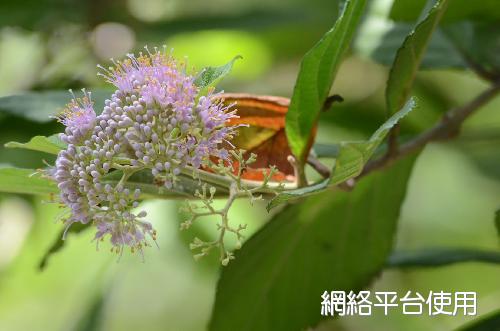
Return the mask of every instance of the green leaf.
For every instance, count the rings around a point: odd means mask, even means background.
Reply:
[[[0,168],[0,192],[42,195],[58,193],[58,188],[54,181],[50,180],[51,179],[41,177],[40,175],[35,173],[36,171],[32,169],[8,168]]]
[[[381,18],[374,18],[365,21],[364,25],[356,39],[355,46],[356,52],[381,64],[389,66],[393,64],[397,52],[401,44],[401,41],[413,30],[412,24],[398,23]],[[467,67],[466,63],[451,41],[447,37],[439,27],[433,34],[427,48],[420,65],[421,69],[438,69],[457,68],[462,69]]]
[[[47,265],[49,259],[52,255],[57,253],[63,248],[68,234],[72,233],[77,234],[83,231],[91,226],[91,223],[84,224],[77,222],[72,224],[65,234],[65,230],[61,231],[55,242],[52,245],[45,253],[40,262],[38,266],[40,270],[44,270]]]
[[[364,166],[373,154],[376,149],[383,141],[389,132],[396,124],[416,107],[416,101],[412,98],[406,102],[398,112],[393,115],[384,123],[373,134],[367,142],[347,142],[342,144],[341,147],[340,153],[336,160],[336,165],[330,181],[330,185],[335,185],[360,174]]]
[[[447,26],[442,29],[446,35],[456,48],[467,61],[470,65],[472,69],[476,71],[485,78],[495,81],[500,78],[500,60],[498,55],[500,52],[500,24],[497,22],[480,22],[464,21],[459,23]]]
[[[449,7],[443,18],[443,23],[451,23],[467,19],[473,19],[479,21],[494,21],[500,19],[500,2],[497,0],[483,0],[479,1],[463,0],[454,0],[450,2]],[[398,0],[393,2],[390,15],[391,18],[397,21],[415,21],[426,4],[427,0]]]
[[[329,188],[330,179],[325,179],[320,182],[293,190],[289,190],[282,192],[278,195],[269,201],[266,207],[267,211],[269,211],[277,206],[287,202],[307,197],[313,195],[318,194]]]
[[[22,117],[37,122],[47,122],[54,119],[50,117],[60,112],[63,108],[71,99],[71,94],[67,91],[45,91],[43,92],[30,92],[18,95],[0,97],[0,113],[7,113],[13,115]],[[104,100],[112,95],[112,91],[104,90],[92,91],[92,99],[94,102],[94,108],[97,114],[101,112],[104,105]],[[75,94],[78,96],[82,93],[76,92]]]
[[[55,182],[48,178],[41,177],[34,169],[8,168],[0,168],[0,192],[28,194],[57,194],[59,191]],[[179,176],[178,190],[167,190],[154,184],[154,179],[150,171],[144,170],[135,174],[127,180],[126,187],[133,189],[137,188],[141,189],[141,199],[148,198],[175,199],[181,199],[192,198],[196,189],[199,189],[199,181],[188,176],[183,175]],[[118,183],[122,175],[122,171],[113,171],[103,178],[103,184],[108,183],[114,185]],[[214,185],[217,189],[216,196],[227,196],[227,188]]]
[[[57,134],[48,137],[42,136],[34,136],[28,143],[10,142],[5,144],[5,147],[10,148],[19,148],[31,150],[44,152],[57,155],[61,149],[66,148],[66,144],[60,140]]]
[[[394,2],[391,9],[390,17],[396,21],[415,21],[418,19],[419,13],[421,13],[425,6],[428,0],[400,0]]]
[[[224,65],[217,67],[207,67],[202,70],[198,76],[195,81],[195,85],[199,87],[200,89],[199,95],[206,95],[209,89],[210,88],[216,86],[223,78],[229,74],[232,68],[235,61],[242,58],[240,55],[236,56],[230,61]]]
[[[344,54],[348,48],[366,2],[366,0],[347,0],[341,13],[335,24],[310,51],[306,53],[302,61],[287,115],[285,128],[289,144],[294,155],[303,163],[307,155],[307,148],[314,127],[327,97]]]
[[[486,316],[482,316],[471,323],[469,323],[464,326],[457,329],[457,331],[500,331],[500,309],[491,313]]]
[[[171,190],[168,190],[162,186],[155,184],[155,179],[150,170],[145,169],[134,174],[126,181],[125,187],[132,189],[140,188],[141,192],[140,199],[152,198],[169,199],[186,199],[193,198],[196,190],[200,189],[199,180],[183,174],[179,175],[177,184],[175,188]],[[122,171],[114,171],[103,177],[102,183],[105,184],[110,183],[113,187],[119,182],[122,176]],[[228,193],[228,188],[215,184],[210,184],[216,188],[215,197],[226,197]]]
[[[177,189],[171,190],[167,190],[163,186],[155,184],[154,178],[150,170],[142,170],[131,176],[126,182],[125,187],[132,189],[140,188],[141,192],[140,199],[150,198],[171,199],[182,199],[193,198],[196,190],[199,189],[199,180],[188,175],[180,174]],[[57,194],[59,191],[57,185],[53,180],[41,176],[37,171],[32,169],[10,168],[0,168],[0,192],[28,194]],[[116,186],[122,177],[122,172],[118,170],[111,172],[102,178],[102,183]],[[217,188],[215,197],[226,197],[228,194],[228,188],[214,183],[211,185]]]
[[[384,266],[391,249],[401,204],[404,199],[408,180],[416,156],[399,161],[385,170],[363,178],[351,192],[336,191],[311,197],[299,204],[289,205],[246,242],[236,254],[236,259],[223,269],[217,287],[215,304],[209,329],[214,331],[281,330],[293,331],[306,329],[319,323],[321,296],[325,291],[340,290],[359,290],[368,285]]]
[[[338,157],[340,150],[340,145],[336,144],[332,145],[328,144],[315,143],[313,147],[313,152],[317,158],[334,158]]]
[[[400,109],[405,103],[410,95],[414,80],[425,52],[428,44],[435,29],[447,6],[448,0],[439,0],[436,4],[429,12],[428,14],[407,37],[398,51],[390,72],[387,84],[386,93],[387,112],[391,115]]]
[[[306,197],[306,196],[319,193],[328,188],[339,184],[357,176],[361,173],[365,165],[371,157],[376,149],[383,141],[392,127],[415,108],[416,102],[412,97],[402,109],[385,122],[371,137],[368,141],[340,142],[335,164],[333,169],[331,178],[322,181],[316,184],[294,190],[288,190],[281,193],[269,202],[266,209],[270,210],[278,205],[290,200]]]
[[[471,249],[436,248],[430,248],[425,250],[415,251],[406,251],[394,252],[389,258],[387,262],[387,267],[394,268],[416,268],[429,267],[446,266],[451,264],[469,262],[478,262],[495,263],[500,264],[500,251],[490,251]]]

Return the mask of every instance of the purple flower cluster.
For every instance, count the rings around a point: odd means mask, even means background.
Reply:
[[[225,125],[230,119],[236,117],[235,112],[212,96],[198,96],[199,89],[194,83],[194,76],[185,73],[185,68],[166,53],[156,50],[137,57],[129,54],[126,60],[114,63],[116,67],[105,69],[99,74],[118,88],[106,103],[102,113],[96,117],[90,93],[85,93],[82,99],[74,98],[58,118],[66,126],[66,130],[59,137],[68,144],[67,148],[59,153],[53,175],[58,184],[61,202],[71,209],[71,216],[65,221],[68,227],[75,222],[87,223],[94,222],[97,228],[95,239],[100,240],[109,234],[113,246],[117,252],[122,252],[125,245],[141,251],[147,243],[146,236],[155,239],[156,234],[151,225],[142,220],[146,215],[144,211],[134,214],[133,210],[137,205],[141,192],[137,188],[133,192],[125,186],[127,175],[132,171],[150,169],[156,183],[162,183],[168,190],[174,186],[179,176],[187,166],[197,168],[207,165],[212,156],[227,160],[229,153],[221,144],[231,139],[235,128]],[[105,176],[112,171],[123,171],[124,175],[121,181],[114,186],[106,182]]]

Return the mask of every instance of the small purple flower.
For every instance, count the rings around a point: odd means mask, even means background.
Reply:
[[[91,97],[91,93],[83,90],[84,96],[81,98],[76,98],[73,93],[73,98],[70,103],[68,103],[63,111],[56,116],[57,120],[65,125],[66,129],[65,133],[61,134],[61,138],[65,143],[74,144],[79,142],[88,135],[92,128],[94,128],[96,121],[96,114],[93,108],[93,103]]]

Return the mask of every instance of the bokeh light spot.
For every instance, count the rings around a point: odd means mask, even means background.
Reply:
[[[132,15],[138,19],[147,22],[154,22],[163,20],[168,19],[173,17],[177,14],[179,6],[179,0],[128,0],[127,2],[127,6],[130,13]]]
[[[243,59],[238,61],[233,68],[230,77],[245,80],[250,80],[258,77],[269,69],[272,63],[272,58],[271,51],[265,43],[253,34],[246,32],[230,30],[209,30],[175,35],[167,41],[167,46],[174,49],[174,53],[176,57],[180,57],[187,56],[189,66],[193,66],[198,70],[207,66],[216,66],[224,64],[237,55],[241,55]]]
[[[31,33],[20,29],[7,27],[0,30],[0,95],[7,95],[28,88],[36,81],[38,72],[42,66],[44,61],[44,53],[42,39],[39,33],[35,32]]]
[[[16,255],[20,249],[33,222],[33,213],[28,203],[21,199],[16,197],[8,197],[0,203],[0,269],[11,261]]]
[[[107,22],[98,25],[94,30],[92,34],[92,43],[95,54],[102,59],[108,59],[112,57],[121,57],[135,46],[135,34],[130,28],[122,24],[111,22]]]

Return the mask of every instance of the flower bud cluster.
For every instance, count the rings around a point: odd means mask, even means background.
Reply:
[[[198,96],[199,90],[194,83],[194,76],[185,73],[185,68],[164,51],[155,51],[136,57],[130,54],[126,60],[114,62],[116,67],[105,69],[101,67],[100,75],[117,88],[105,105],[100,116],[95,113],[90,93],[84,92],[84,97],[80,99],[74,98],[58,118],[67,128],[59,137],[69,145],[58,154],[53,175],[59,186],[61,202],[71,209],[71,215],[66,221],[68,227],[75,222],[87,223],[94,222],[97,228],[95,239],[100,240],[109,234],[113,248],[122,253],[124,246],[130,246],[134,250],[141,250],[147,244],[146,237],[155,238],[156,234],[150,223],[143,220],[146,215],[144,211],[134,214],[133,209],[137,206],[141,193],[139,189],[128,188],[126,181],[134,172],[145,169],[151,171],[155,183],[161,183],[166,189],[171,189],[187,166],[199,168],[208,164],[211,157],[228,160],[229,152],[221,146],[232,138],[235,128],[224,124],[236,116],[234,111],[212,96]],[[112,184],[106,177],[111,171],[123,171],[123,176],[119,183]]]

